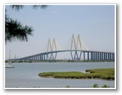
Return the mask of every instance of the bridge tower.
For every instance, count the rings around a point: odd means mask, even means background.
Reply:
[[[74,36],[74,33],[72,36],[71,43],[70,52],[72,60],[80,60],[81,58],[82,51],[82,47],[80,37],[79,33],[77,37]]]
[[[56,60],[57,54],[57,52],[53,52],[53,51],[57,51],[57,47],[56,43],[55,38],[52,40],[51,41],[49,37],[47,48],[47,52],[49,52],[51,53],[47,54],[47,60]]]

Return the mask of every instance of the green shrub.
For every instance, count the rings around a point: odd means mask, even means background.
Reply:
[[[93,86],[94,88],[98,88],[99,87],[98,84],[94,84]]]
[[[109,86],[108,87],[105,83],[102,87],[103,88],[108,88]]]
[[[68,86],[67,84],[66,88],[70,88],[69,84]]]

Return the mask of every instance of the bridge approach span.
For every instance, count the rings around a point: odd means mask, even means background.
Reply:
[[[15,59],[18,60],[29,60],[33,61],[42,60],[57,60],[57,54],[62,52],[66,52],[70,53],[71,57],[71,60],[89,60],[93,61],[100,60],[114,60],[114,53],[112,52],[96,51],[88,50],[56,50],[58,51],[53,51],[45,52],[29,56],[28,56],[21,58]]]

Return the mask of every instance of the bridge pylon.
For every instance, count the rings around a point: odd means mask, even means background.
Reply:
[[[57,52],[54,53],[53,51],[57,51],[57,47],[56,43],[55,38],[52,40],[51,41],[49,37],[47,48],[47,52],[51,52],[48,54],[47,55],[47,60],[56,60],[57,54]]]
[[[80,41],[80,37],[79,33],[77,37],[74,36],[74,33],[72,36],[71,43],[70,52],[72,60],[81,60],[82,48],[81,39]]]
[[[75,37],[73,33],[71,41],[71,45],[70,49],[66,50],[68,49],[64,50],[60,50],[58,49],[57,51],[57,46],[56,41],[55,39],[51,40],[51,39],[48,40],[47,49],[47,51],[45,52],[33,55],[24,57],[22,58],[14,59],[10,59],[11,61],[15,60],[32,61],[36,61],[41,60],[41,61],[45,60],[43,61],[48,60],[56,60],[57,54],[58,53],[63,52],[67,52],[71,54],[72,61],[73,60],[77,60],[92,61],[114,61],[115,59],[115,54],[116,53],[112,52],[98,51],[88,50],[84,47],[86,46],[80,38],[80,35],[76,36]]]

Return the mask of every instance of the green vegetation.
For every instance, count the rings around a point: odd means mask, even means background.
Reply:
[[[109,80],[114,80],[114,69],[112,68],[107,68],[103,69],[92,69],[86,70],[86,73],[73,71],[71,72],[44,72],[39,74],[39,76],[44,77],[49,77],[58,78],[62,78],[69,79],[67,78],[74,79],[96,79],[94,78]]]
[[[5,40],[6,42],[11,41],[17,39],[23,41],[28,41],[28,36],[31,35],[32,35],[33,29],[31,26],[25,25],[21,23],[19,22],[21,21],[15,20],[9,17],[7,13],[7,9],[6,8],[5,17]],[[18,11],[24,7],[24,5],[10,5],[11,8],[17,10]],[[36,9],[37,8],[39,7],[44,9],[45,7],[46,9],[47,5],[32,5],[32,7]]]
[[[5,60],[5,63],[10,63],[8,62],[15,63],[32,63],[32,61],[30,60]]]
[[[106,84],[101,87],[103,88],[109,88],[109,86],[107,86]]]
[[[93,86],[94,88],[98,88],[99,87],[98,84],[94,84]]]
[[[114,69],[112,68],[108,68],[104,69],[92,69],[86,70],[86,72],[90,72],[90,73],[93,78],[98,78],[103,79],[112,80],[110,79],[114,80]]]
[[[41,62],[48,62],[52,63],[57,62],[115,62],[111,60],[111,61],[106,60],[102,61],[96,61],[98,60],[94,61],[92,61],[88,60],[90,61],[82,60],[18,60],[14,59],[12,60],[8,60],[4,61],[7,62],[11,61],[13,63],[27,63],[38,62],[36,63]]]
[[[68,86],[67,84],[66,88],[70,88],[69,84]]]
[[[33,31],[32,27],[25,25],[21,24],[19,21],[11,19],[11,17],[10,19],[6,13],[5,18],[5,40],[6,42],[11,41],[17,39],[24,41],[27,41],[28,40],[28,36],[31,35],[32,35],[32,31]]]
[[[104,88],[109,88],[109,86],[105,84],[101,87]],[[98,84],[94,84],[93,87],[94,88],[98,88],[99,87]]]

